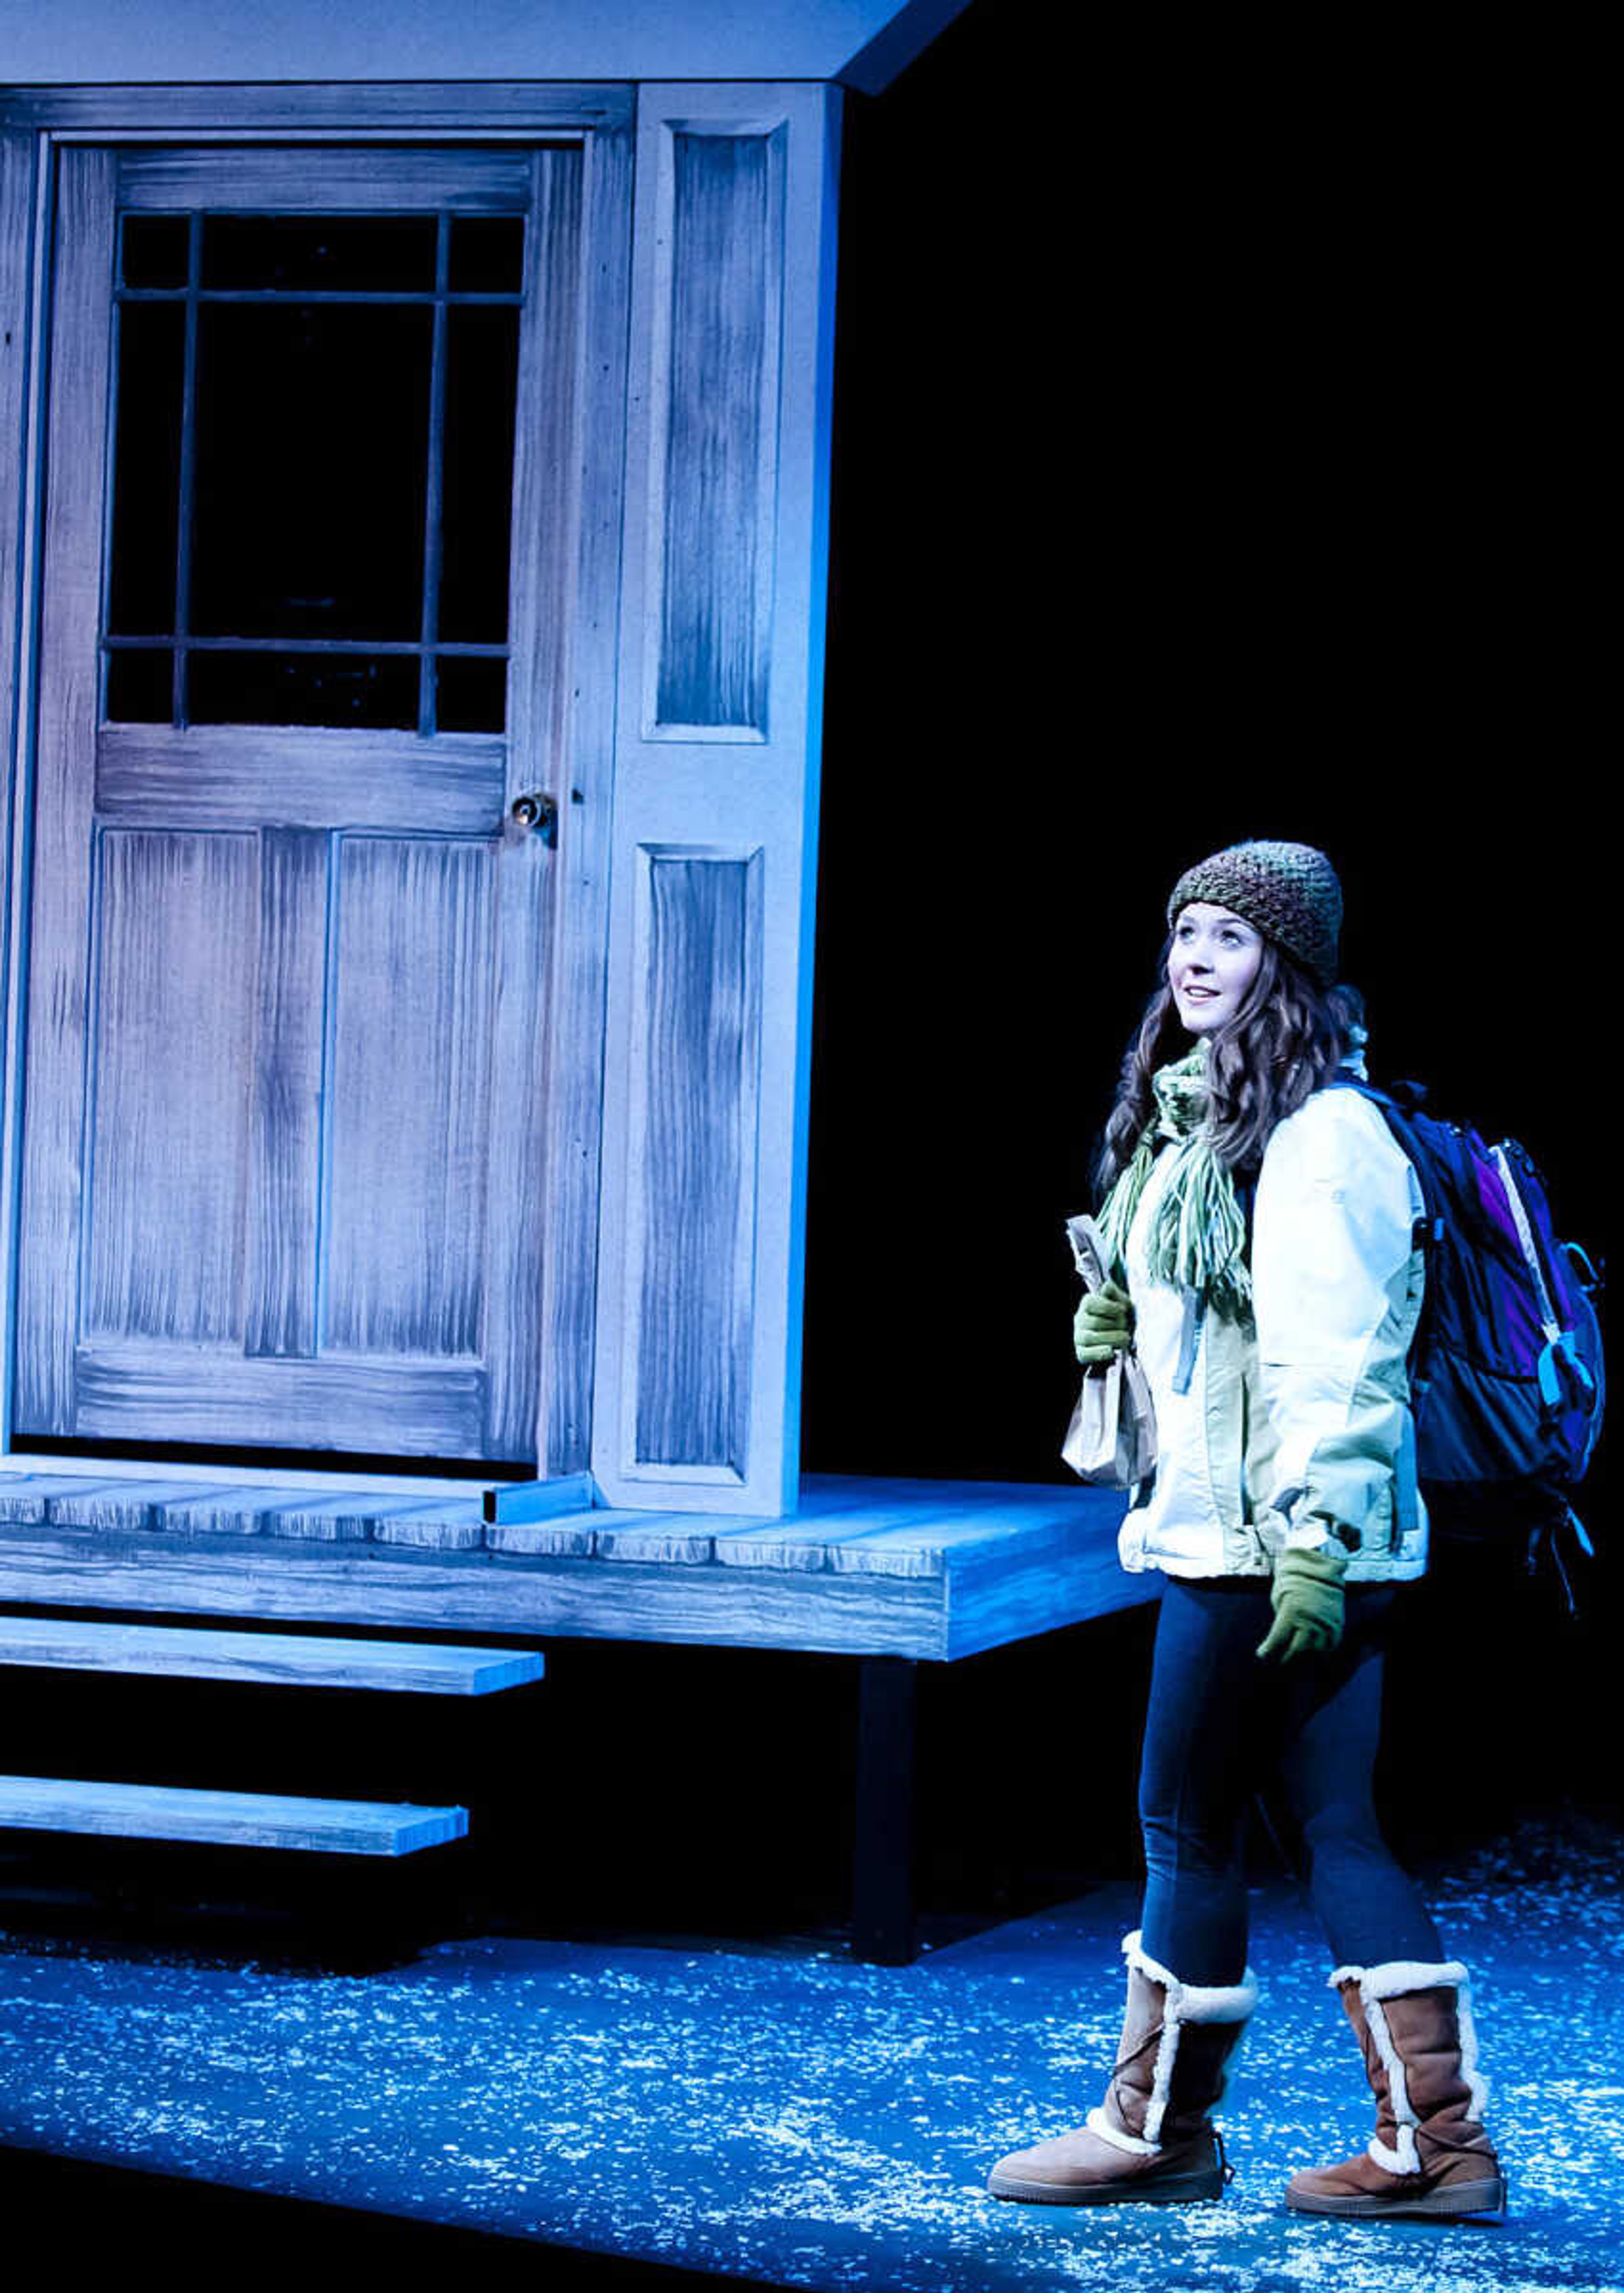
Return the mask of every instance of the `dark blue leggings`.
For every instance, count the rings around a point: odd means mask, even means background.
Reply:
[[[1366,1584],[1347,1588],[1345,1633],[1335,1652],[1298,1657],[1287,1665],[1255,1656],[1273,1621],[1267,1578],[1190,1579],[1167,1578],[1157,1636],[1140,1782],[1140,1808],[1147,1868],[1142,1948],[1183,1982],[1226,1986],[1241,1981],[1248,1955],[1248,1903],[1243,1849],[1247,1810],[1258,1786],[1278,1774],[1305,1835],[1311,1896],[1337,1964],[1373,1965],[1399,1958],[1440,1964],[1446,1955],[1418,1890],[1384,1843],[1373,1809],[1372,1778],[1379,1733],[1383,1657],[1395,1586]]]

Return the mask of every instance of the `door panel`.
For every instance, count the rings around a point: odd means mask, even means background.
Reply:
[[[529,1460],[536,1455],[553,853],[507,821],[516,794],[560,781],[570,523],[510,534],[511,503],[556,502],[575,440],[573,328],[538,340],[537,312],[568,310],[578,270],[579,153],[109,152],[63,152],[53,321],[17,1361],[17,1432]]]
[[[255,839],[246,835],[113,831],[96,839],[100,955],[92,977],[92,1149],[86,1218],[88,1278],[83,1320],[86,1336],[241,1347],[244,1327],[241,1270],[249,1105],[240,1069],[242,1046],[253,1043],[257,902]]]
[[[403,1354],[448,1359],[476,1357],[480,1340],[481,1240],[485,1226],[484,1151],[490,1090],[490,991],[496,864],[490,846],[377,838],[339,839],[335,886],[335,990],[329,1032],[334,1065],[326,1219],[330,1234],[322,1318],[323,1345],[363,1355]]]

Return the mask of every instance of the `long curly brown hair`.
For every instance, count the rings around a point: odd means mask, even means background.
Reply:
[[[1209,1037],[1208,1120],[1215,1154],[1242,1182],[1256,1175],[1270,1133],[1334,1073],[1364,1022],[1363,1001],[1356,989],[1343,983],[1324,991],[1297,960],[1265,937],[1257,973],[1235,1017]],[[1191,1047],[1167,978],[1171,936],[1162,951],[1160,986],[1152,997],[1124,1059],[1117,1095],[1096,1165],[1095,1182],[1102,1201],[1157,1110],[1151,1080],[1159,1068],[1183,1055]]]

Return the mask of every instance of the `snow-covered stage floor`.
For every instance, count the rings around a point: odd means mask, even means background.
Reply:
[[[1427,1876],[1446,1944],[1472,1968],[1494,2135],[1511,2176],[1506,2225],[1351,2224],[1288,2216],[1281,2192],[1290,2171],[1361,2147],[1370,2127],[1361,2071],[1306,1909],[1281,1880],[1256,1891],[1253,1959],[1263,1993],[1224,2114],[1235,2182],[1221,2203],[1164,2208],[1022,2208],[984,2195],[986,2168],[1003,2151],[1079,2122],[1110,2064],[1120,2013],[1119,1938],[1137,1910],[1129,1882],[930,1952],[907,1968],[860,1966],[809,1946],[740,1949],[481,1940],[446,1943],[383,1973],[336,1973],[204,1956],[0,1937],[0,2130],[13,2211],[36,2151],[485,2232],[517,2261],[510,2239],[654,2265],[788,2286],[939,2293],[1181,2288],[1202,2293],[1523,2293],[1624,2287],[1624,1929],[1619,1837],[1580,1820],[1537,1824]],[[115,2180],[101,2176],[96,2203],[117,2205]]]

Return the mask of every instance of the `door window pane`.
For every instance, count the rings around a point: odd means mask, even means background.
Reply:
[[[197,635],[417,639],[421,627],[432,315],[427,307],[204,304],[198,320],[194,548],[190,628]]]
[[[433,216],[339,217],[210,215],[203,221],[202,281],[206,290],[433,292],[435,282],[438,224]]]
[[[115,437],[113,534],[108,604],[109,633],[120,635],[168,635],[174,628],[185,338],[185,305],[174,303],[123,304],[118,319],[119,388]]]
[[[436,728],[440,731],[500,731],[505,725],[506,665],[505,660],[453,656],[440,659],[437,666]]]
[[[127,215],[124,216],[121,235],[121,281],[132,289],[182,289],[187,285],[190,218],[185,215]]]
[[[441,562],[438,635],[453,643],[502,644],[507,637],[511,478],[513,457],[519,311],[512,305],[453,307],[448,316]]]
[[[452,221],[449,254],[449,286],[453,293],[517,293],[521,289],[524,223],[519,217],[459,218]]]
[[[168,724],[173,721],[174,682],[174,653],[169,648],[110,651],[108,659],[105,716],[108,721]]]

